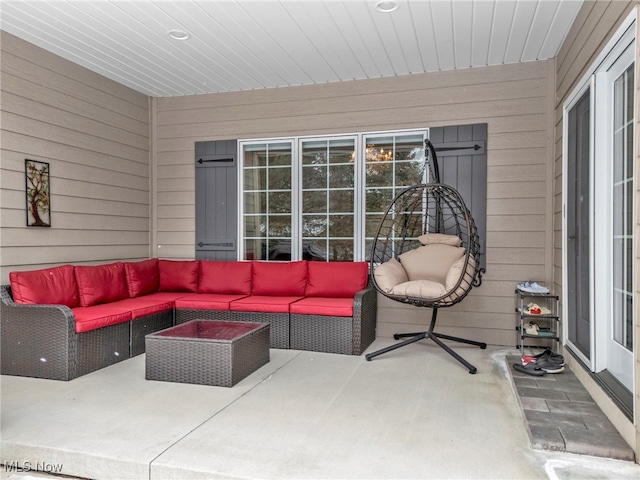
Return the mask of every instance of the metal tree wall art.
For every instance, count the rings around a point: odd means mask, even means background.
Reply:
[[[27,226],[50,227],[51,225],[50,216],[49,163],[35,161],[26,159],[25,162],[26,188]]]

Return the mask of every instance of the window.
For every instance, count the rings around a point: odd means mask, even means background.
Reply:
[[[291,255],[291,244],[293,215],[292,214],[292,154],[293,150],[291,142],[272,142],[268,143],[246,144],[242,146],[243,211],[242,232],[245,259],[287,258]]]
[[[388,132],[377,134],[359,134],[347,136],[315,137],[240,142],[242,235],[240,258],[267,260],[301,259],[331,261],[349,261],[366,259],[376,227],[386,207],[401,189],[425,181],[424,141],[428,134],[427,130],[404,132]]]
[[[301,176],[302,259],[346,261],[354,260],[355,224],[355,164],[356,138],[349,139],[319,140],[301,141],[302,168]]]
[[[615,342],[632,352],[633,312],[633,276],[632,272],[633,262],[633,174],[634,78],[634,64],[632,63],[613,83],[613,141],[612,190],[613,212],[612,238],[613,294],[613,312],[614,322],[612,334]]]
[[[375,136],[365,137],[365,224],[366,252],[370,251],[372,242],[378,226],[387,207],[391,202],[404,188],[425,182],[427,173],[424,150],[424,137],[421,135],[390,136]]]

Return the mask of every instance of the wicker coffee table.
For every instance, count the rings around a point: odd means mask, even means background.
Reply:
[[[269,350],[270,332],[268,323],[243,322],[204,320],[193,320],[176,326],[150,334],[145,337],[146,347],[146,380],[154,380],[231,387],[251,373],[270,361]]]

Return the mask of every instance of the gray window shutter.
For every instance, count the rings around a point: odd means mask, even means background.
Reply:
[[[237,256],[237,157],[237,140],[216,141],[196,142],[195,149],[196,241],[195,259],[224,260],[236,260]]]
[[[486,217],[487,195],[487,157],[486,153],[487,131],[487,124],[467,125],[429,128],[429,134],[430,140],[436,150],[441,182],[454,188],[460,193],[475,222],[479,234],[481,250],[480,267],[486,269]]]

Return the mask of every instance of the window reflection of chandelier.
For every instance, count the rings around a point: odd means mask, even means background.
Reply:
[[[377,161],[393,161],[393,153],[392,149],[385,149],[381,147],[377,147],[369,145],[366,149],[366,159],[368,162]]]

